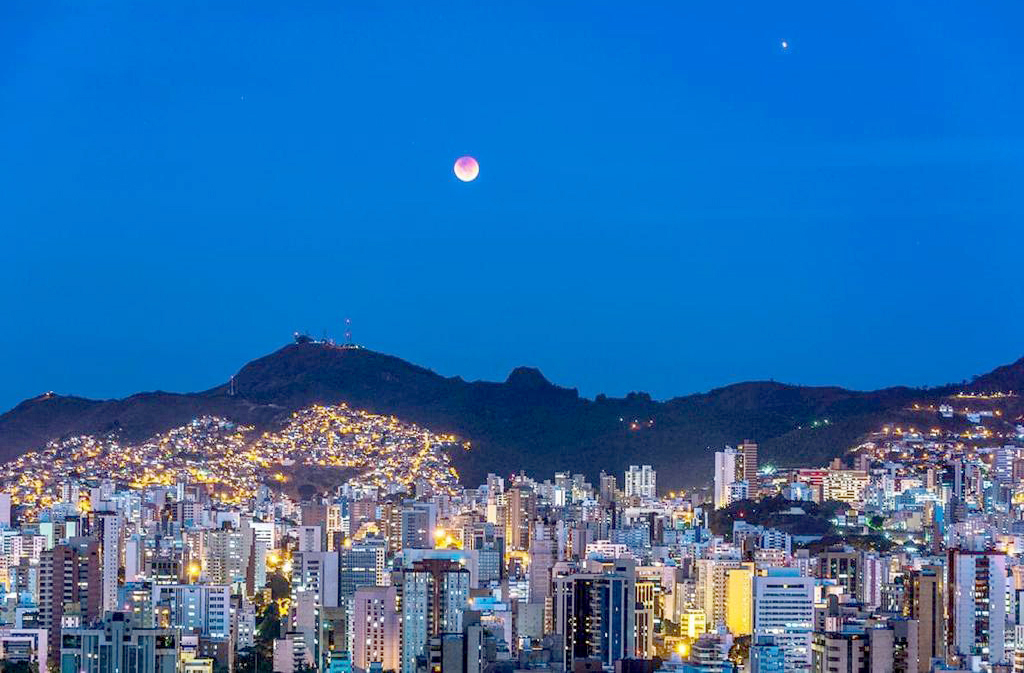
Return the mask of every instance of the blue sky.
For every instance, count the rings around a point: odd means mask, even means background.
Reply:
[[[295,329],[340,336],[348,316],[358,343],[464,378],[502,378],[517,364],[538,365],[552,380],[590,395],[645,390],[661,398],[754,378],[866,388],[959,380],[1024,355],[1021,266],[1024,165],[1024,43],[1019,38],[1024,9],[1018,2],[721,3],[503,2],[283,3],[253,1],[216,3],[30,2],[7,8],[0,30],[0,282],[5,302],[0,340],[0,408],[46,390],[108,398],[148,389],[195,390],[221,383],[246,361],[283,345]],[[465,185],[452,176],[452,162],[465,153],[480,159],[480,178]]]

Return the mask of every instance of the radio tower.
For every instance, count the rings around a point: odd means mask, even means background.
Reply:
[[[346,317],[345,322],[345,333],[344,331],[345,346],[351,348],[354,344],[353,345],[351,326],[351,319]]]

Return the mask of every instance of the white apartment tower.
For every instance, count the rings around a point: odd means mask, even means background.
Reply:
[[[1006,556],[998,552],[949,549],[947,565],[947,586],[950,593],[947,618],[947,651],[949,655],[960,657],[966,667],[978,666],[986,668],[1006,662],[1005,641],[1006,613]]]
[[[649,465],[645,465],[641,466],[631,465],[625,473],[624,489],[626,497],[635,496],[653,499],[656,497],[656,471]]]
[[[785,671],[809,670],[812,663],[812,644],[814,620],[814,595],[815,579],[801,576],[796,568],[768,568],[768,575],[754,577],[753,583],[754,605],[754,637],[773,636],[775,644],[783,649]]]
[[[728,506],[730,499],[730,486],[737,481],[737,464],[740,454],[731,447],[726,447],[726,449],[715,453],[714,484],[714,508],[719,509]]]

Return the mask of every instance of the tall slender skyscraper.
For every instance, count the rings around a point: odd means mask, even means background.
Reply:
[[[102,614],[100,560],[100,545],[96,540],[89,538],[74,538],[67,544],[58,545],[42,554],[40,562],[39,585],[39,608],[41,625],[48,630],[49,650],[52,656],[59,655],[62,619],[66,613],[78,614],[83,622],[94,620]]]
[[[919,648],[918,659],[919,673],[927,673],[931,668],[931,662],[934,658],[945,659],[946,636],[944,612],[945,608],[943,587],[944,581],[943,566],[929,565],[910,573],[910,591],[907,602],[909,616],[918,621],[918,642]]]
[[[769,568],[766,576],[755,577],[753,581],[754,607],[754,639],[768,637],[783,650],[786,671],[807,670],[812,664],[811,649],[814,620],[814,578],[801,577],[797,568]]]
[[[506,516],[506,543],[509,549],[527,551],[530,547],[531,526],[536,514],[537,498],[532,489],[522,486],[516,486],[506,492],[507,501]]]
[[[739,446],[737,450],[743,456],[741,469],[738,478],[748,483],[748,497],[751,499],[758,499],[760,491],[758,471],[759,467],[758,460],[758,444],[746,438]]]
[[[731,447],[726,447],[725,451],[715,452],[714,488],[714,508],[719,509],[728,506],[730,487],[737,479],[737,463],[741,456]]]
[[[205,564],[206,580],[213,584],[230,585],[235,582],[245,580],[245,568],[243,564],[242,531],[227,527],[205,532]]]
[[[120,513],[113,511],[94,512],[99,540],[101,545],[101,604],[104,612],[117,610],[117,595],[121,563],[123,518]]]
[[[947,565],[947,659],[959,658],[961,666],[972,666],[970,658],[976,657],[981,666],[987,668],[995,664],[1005,663],[1006,589],[1006,556],[999,552],[949,549]]]
[[[396,587],[371,587],[361,588],[356,591],[353,598],[354,608],[353,630],[354,636],[353,667],[360,673],[365,673],[373,663],[380,662],[383,671],[397,671],[399,667],[399,648],[401,637],[400,618],[397,608],[397,596]]]

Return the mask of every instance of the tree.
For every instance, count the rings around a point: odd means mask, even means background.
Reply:
[[[273,673],[273,643],[280,633],[280,616],[276,602],[269,602],[261,612],[254,640],[254,646],[238,652],[236,659],[236,670],[240,673]]]
[[[276,572],[269,576],[268,583],[271,589],[271,597],[273,602],[290,596],[291,588],[289,580],[280,573]]]
[[[2,660],[0,663],[0,673],[38,673],[38,664],[24,661],[16,661]]]

